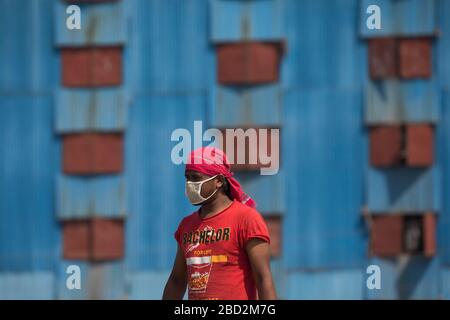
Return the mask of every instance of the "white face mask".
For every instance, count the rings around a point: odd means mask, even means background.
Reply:
[[[204,183],[213,179],[218,176],[217,175],[210,178],[208,178],[202,181],[194,182],[190,181],[186,181],[186,194],[190,202],[194,205],[198,205],[204,202],[209,199],[216,193],[218,189],[217,189],[210,195],[206,198],[204,198],[201,194],[201,190],[203,183]]]

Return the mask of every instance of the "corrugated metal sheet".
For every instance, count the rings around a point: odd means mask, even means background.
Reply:
[[[436,33],[438,28],[437,11],[437,0],[426,0],[428,1],[418,0],[401,1],[393,0],[364,0],[360,2],[359,23],[359,31],[361,36],[366,37],[388,36],[397,35],[430,35]],[[365,12],[370,5],[375,5],[379,6],[381,13],[381,29],[374,29],[372,30],[367,28],[367,18],[371,15]]]
[[[436,132],[437,156],[437,166],[441,169],[441,173],[439,181],[441,187],[440,191],[442,195],[442,209],[440,212],[438,223],[438,252],[440,252],[442,262],[450,266],[450,232],[447,231],[450,230],[450,197],[448,196],[450,193],[450,91],[446,89],[443,92],[442,117]]]
[[[116,174],[122,172],[123,168],[123,133],[79,133],[66,135],[62,137],[63,149],[62,155],[63,161],[63,173],[70,175],[85,175]]]
[[[243,41],[240,42],[223,43],[216,46],[217,68],[217,82],[223,85],[258,85],[268,83],[276,83],[279,79],[279,67],[283,52],[283,44],[280,42]]]
[[[55,286],[55,275],[51,272],[26,272],[24,273],[0,273],[0,300],[44,300],[53,299],[56,297]]]
[[[61,261],[58,271],[57,293],[58,299],[69,300],[81,300],[92,299],[99,300],[122,299],[126,298],[126,283],[124,262],[87,263],[78,261]],[[81,277],[81,289],[68,289],[66,285],[67,278],[71,275],[66,273],[67,267],[71,265],[76,265],[80,267]]]
[[[366,242],[365,227],[361,217],[363,202],[364,170],[367,160],[367,148],[363,135],[364,129],[362,121],[362,96],[360,91],[343,91],[322,89],[306,91],[290,91],[285,94],[282,156],[284,169],[288,174],[285,187],[287,204],[284,226],[283,249],[286,268],[356,267],[361,265],[365,259]]]
[[[399,43],[399,49],[398,49],[400,64],[399,69],[399,73],[402,79],[409,79],[418,78],[429,79],[432,73],[432,38],[412,38],[410,39],[401,39]]]
[[[436,179],[438,172],[438,168],[425,169],[405,168],[383,169],[383,170],[371,168],[368,171],[367,184],[368,210],[372,213],[376,213],[396,211],[406,212],[411,211],[415,213],[422,211],[438,211],[440,207],[440,203],[439,190]]]
[[[165,285],[168,279],[170,274],[170,270],[166,270],[162,271],[147,271],[135,272],[127,275],[127,281],[128,285],[127,298],[134,300],[160,300],[162,297]],[[187,295],[187,289],[186,292]]]
[[[301,271],[289,272],[287,275],[287,299],[308,299],[333,300],[337,299],[346,300],[359,300],[364,298],[364,294],[365,278],[362,269],[335,269],[337,270],[317,271]]]
[[[371,217],[370,234],[370,246],[369,250],[370,254],[379,257],[386,257],[399,255],[403,252],[404,232],[404,217],[401,215],[383,215],[385,214]]]
[[[67,87],[77,87],[75,88],[86,87],[90,88],[99,87],[118,86],[122,84],[122,48],[119,46],[111,46],[107,47],[99,47],[63,48],[60,50],[61,54],[61,85]]]
[[[31,1],[2,0],[0,14],[0,29],[9,32],[2,32],[0,44],[0,94],[16,94],[20,92],[27,94],[33,93],[44,94],[50,93],[54,83],[58,78],[57,68],[58,54],[53,48],[53,31],[52,20],[48,19],[48,15],[52,10],[53,0]]]
[[[440,279],[440,283],[441,287],[440,294],[439,298],[443,299],[450,300],[450,268],[444,268],[446,267],[442,268],[441,267],[440,275],[441,275]]]
[[[281,125],[282,111],[282,91],[279,85],[266,85],[268,86],[246,87],[241,88],[233,87],[217,86],[214,104],[213,121],[213,125],[218,127],[254,126],[277,126]]]
[[[219,0],[210,0],[210,39],[214,42],[226,42],[252,39],[253,40],[274,40],[282,38],[282,17],[284,1],[280,0],[237,1]]]
[[[380,82],[369,81],[366,94],[366,110],[365,119],[368,124],[385,123],[412,122],[438,122],[441,99],[436,79],[429,80],[414,80],[408,81],[388,80]]]
[[[434,165],[434,137],[435,131],[433,126],[426,124],[421,124],[417,125],[408,125],[406,129],[406,162],[408,166],[415,167],[428,167]]]
[[[208,40],[208,1],[178,0],[172,1],[160,0],[154,1],[142,0],[126,1],[127,9],[133,17],[130,26],[130,41],[125,54],[127,67],[125,79],[132,91],[142,95],[151,92],[183,94],[187,92],[205,93],[208,85],[215,82],[214,51]]]
[[[96,219],[76,220],[65,221],[63,225],[63,258],[70,260],[107,261],[118,260],[122,259],[124,255],[124,219],[104,219],[94,218]]]
[[[366,289],[366,295],[368,299],[438,299],[440,288],[439,281],[439,263],[437,259],[428,259],[417,256],[399,256],[401,257],[390,259],[385,259],[375,258],[371,259],[369,264],[380,266],[381,284],[381,289]]]
[[[279,299],[287,299],[286,294],[286,287],[288,284],[287,282],[288,278],[286,273],[285,270],[282,257],[278,257],[280,258],[272,258],[270,262],[270,266],[274,283],[275,285],[276,292]]]
[[[81,11],[81,30],[71,30],[66,27],[66,21],[69,16],[66,12],[68,4],[64,1],[58,0],[55,4],[54,14],[55,24],[54,30],[56,34],[55,41],[57,46],[80,46],[103,45],[125,44],[127,38],[126,19],[124,8],[124,1],[117,1],[110,3],[101,3],[93,5],[89,4],[78,4]]]
[[[285,9],[283,11],[283,26],[287,44],[287,51],[282,64],[282,83],[284,87],[293,88],[301,88],[305,90],[325,86],[332,88],[342,88],[343,90],[360,88],[364,86],[367,78],[367,64],[366,43],[357,38],[358,1],[348,0],[317,0],[311,1],[283,0]]]
[[[63,220],[72,219],[79,219],[91,217],[124,217],[128,212],[126,206],[126,195],[125,182],[123,176],[113,176],[103,175],[96,177],[77,177],[59,176],[57,188],[57,214],[58,218]]]
[[[239,172],[235,173],[235,176],[241,184],[245,191],[247,193],[257,202],[257,210],[263,214],[266,213],[278,213],[282,214],[286,211],[285,200],[285,179],[283,171],[281,169],[276,175],[266,176],[260,175],[259,171],[253,172]]]
[[[398,42],[397,38],[393,37],[388,37],[384,38],[376,38],[368,40],[367,44],[368,48],[369,72],[371,79],[379,79],[394,78],[398,76],[399,67]]]
[[[445,0],[439,0],[438,2],[437,19],[439,19],[439,27],[441,31],[442,36],[438,38],[436,45],[436,51],[435,60],[438,67],[435,72],[438,74],[439,81],[441,86],[446,88],[450,88],[450,58],[449,60],[450,53],[450,2]]]
[[[128,217],[126,227],[126,257],[128,265],[131,271],[152,269],[157,270],[166,270],[172,267],[177,245],[174,238],[174,233],[182,218],[196,210],[188,201],[185,195],[185,188],[184,165],[174,165],[171,160],[171,150],[178,142],[171,142],[171,133],[178,128],[187,128],[192,134],[195,120],[204,119],[207,108],[207,97],[203,95],[187,95],[165,96],[157,95],[138,98],[130,110],[130,124],[127,130],[125,146],[126,150],[126,175],[129,209],[132,214]],[[203,130],[208,127],[209,123],[204,123]]]
[[[105,88],[94,90],[66,90],[62,89],[58,91],[56,95],[55,116],[55,125],[57,133],[67,133],[85,131],[122,131],[126,128],[128,113],[128,103],[123,90],[117,89],[109,89]]]
[[[56,248],[58,240],[58,226],[54,219],[54,173],[59,170],[59,149],[58,142],[52,131],[52,120],[53,106],[51,97],[23,96],[1,96],[0,101],[0,250],[0,271],[37,271],[50,270],[56,258]]]

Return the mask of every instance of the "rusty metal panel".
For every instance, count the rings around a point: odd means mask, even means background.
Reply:
[[[404,165],[411,167],[424,167],[433,165],[434,141],[434,130],[432,125],[424,124],[410,124],[408,125],[393,125],[375,126],[370,128],[370,133],[369,137],[370,143],[370,153],[371,165],[378,167],[388,167]]]
[[[271,257],[278,257],[282,254],[281,250],[282,246],[281,244],[282,238],[282,216],[279,214],[268,213],[264,213],[263,216],[268,228],[271,242],[270,243],[270,253]]]
[[[57,204],[56,208],[58,218],[62,220],[73,219],[80,219],[92,217],[99,217],[116,218],[125,216],[126,212],[126,196],[124,179],[120,176],[73,177],[59,176],[57,184],[56,198]]]
[[[432,35],[437,33],[438,27],[437,13],[438,11],[438,0],[429,0],[425,1],[421,0],[395,1],[397,0],[364,0],[360,2],[359,21],[359,32],[361,36],[367,38],[385,36],[405,36]],[[367,20],[370,16],[366,11],[370,5],[375,5],[379,6],[381,13],[381,29],[369,29],[367,26]]]
[[[386,167],[398,165],[402,162],[403,157],[402,150],[402,128],[398,125],[387,125],[385,126],[375,126],[370,128],[369,138],[370,146],[370,162],[372,166],[381,167]]]
[[[406,163],[408,166],[419,167],[429,166],[433,165],[434,159],[434,128],[432,125],[424,124],[411,124],[406,126]]]
[[[397,45],[396,38],[376,38],[368,40],[368,53],[369,67],[370,77],[373,79],[379,79],[392,77],[396,77],[398,73]]]
[[[409,79],[420,78],[427,79],[431,77],[432,73],[432,37],[419,37],[403,38],[388,37],[384,38],[377,38],[369,39],[368,46],[369,62],[371,79],[395,78],[399,77],[403,79]]]
[[[432,38],[406,38],[404,39],[399,39],[399,57],[400,63],[399,70],[399,74],[403,79],[420,78],[430,78],[432,73]]]
[[[122,131],[126,129],[128,114],[128,104],[126,101],[125,93],[121,90],[113,88],[104,88],[100,89],[62,89],[57,91],[55,102],[55,128],[58,133],[68,133],[84,131],[94,131],[99,132]]]
[[[92,220],[91,246],[91,259],[95,261],[114,260],[123,258],[124,254],[124,219],[102,219],[96,218]]]
[[[67,4],[63,1],[56,1],[54,15],[55,19],[56,45],[60,47],[67,46],[74,46],[113,45],[124,44],[127,38],[126,31],[126,18],[124,8],[124,1],[116,1],[112,3],[98,3],[94,5],[86,4],[80,4],[81,14],[81,30],[69,30],[66,26],[66,20],[68,16],[66,12]]]
[[[123,133],[79,133],[77,134],[67,134],[62,137],[63,147],[63,172],[67,174],[87,175],[91,175],[113,173],[118,173],[122,171],[123,165]]]
[[[282,116],[282,90],[279,85],[262,85],[250,88],[242,87],[233,87],[217,86],[214,94],[213,125],[218,127],[247,126],[281,126]]]
[[[90,233],[91,233],[89,221],[87,220],[74,220],[70,221],[65,221],[62,226],[63,238],[63,258],[70,260],[88,260],[90,257]]]
[[[427,213],[423,215],[423,252],[426,257],[431,257],[436,254],[437,246],[437,216],[431,213]]]
[[[277,40],[283,38],[282,27],[282,16],[284,4],[283,0],[244,1],[210,0],[210,38],[212,42],[222,42],[246,40]]]
[[[61,49],[61,59],[62,85],[68,87],[87,87],[110,86],[116,86],[122,83],[122,47],[94,47],[92,48],[65,48]]]
[[[384,81],[369,81],[366,94],[366,105],[365,120],[367,124],[380,124],[410,122],[426,122],[435,123],[439,117],[440,103],[441,97],[438,86],[435,79],[402,81],[389,79]]]
[[[216,145],[225,152],[230,163],[231,171],[255,171],[266,170],[272,174],[276,174],[279,169],[281,161],[280,144],[280,128],[221,128],[222,136],[222,141],[218,141]],[[234,146],[233,151],[228,150],[227,145],[229,142]],[[238,136],[243,138],[245,140],[241,140]]]
[[[370,250],[371,254],[379,257],[388,256],[394,256],[403,253],[404,216],[400,215],[378,215],[371,218],[371,235]]]
[[[282,44],[279,42],[246,42],[225,43],[217,45],[217,82],[224,85],[252,85],[275,82],[279,77],[279,67],[282,54]]]
[[[83,260],[98,261],[113,260],[122,258],[124,254],[124,223],[122,219],[105,219],[93,218],[95,219],[77,220],[71,220],[63,222],[63,255],[64,259],[73,260]]]
[[[369,212],[376,214],[391,212],[413,212],[438,211],[440,205],[438,183],[439,179],[437,179],[438,171],[433,167],[428,169],[420,168],[409,168],[397,167],[399,168],[379,169],[369,168],[367,179],[367,204]]]

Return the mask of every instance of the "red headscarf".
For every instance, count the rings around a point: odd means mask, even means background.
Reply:
[[[246,194],[237,180],[233,178],[233,174],[230,170],[230,165],[224,152],[218,148],[210,147],[201,147],[191,152],[188,157],[185,170],[191,170],[199,172],[209,176],[222,175],[227,179],[230,189],[231,198],[236,200],[253,208],[257,207],[255,201]]]

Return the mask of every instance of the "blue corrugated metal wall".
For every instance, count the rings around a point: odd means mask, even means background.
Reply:
[[[53,271],[59,257],[58,250],[60,241],[58,224],[55,218],[54,193],[55,174],[59,169],[59,144],[53,133],[53,89],[58,77],[56,72],[58,59],[52,43],[53,24],[47,13],[52,11],[52,1],[11,1],[1,1],[0,20],[0,28],[10,32],[2,32],[0,43],[0,279],[0,298],[54,298],[53,281]]]
[[[450,182],[449,163],[450,3],[444,0],[437,1],[277,0],[232,1],[226,0],[134,0],[92,5],[83,21],[89,25],[103,17],[94,30],[77,36],[60,27],[66,22],[60,17],[64,7],[58,0],[0,0],[0,30],[11,30],[2,34],[0,41],[0,297],[47,298],[159,298],[172,263],[176,246],[173,233],[180,219],[194,209],[185,200],[183,168],[170,163],[171,132],[178,127],[192,130],[194,120],[202,120],[204,126],[281,125],[282,148],[281,171],[275,178],[238,174],[247,190],[254,195],[263,212],[280,212],[284,217],[282,259],[272,261],[280,296],[286,298],[449,298],[448,278],[450,259],[450,207],[448,193]],[[100,204],[99,215],[126,214],[126,254],[124,262],[89,265],[81,262],[84,289],[80,292],[65,290],[66,262],[62,260],[58,217],[82,215],[85,209],[58,210],[56,198],[58,185],[76,184],[78,178],[59,178],[60,149],[56,133],[90,130],[112,131],[126,128],[124,185],[107,184],[112,194],[127,193],[125,198],[114,196],[114,202]],[[442,35],[434,41],[435,62],[433,81],[388,84],[384,101],[368,79],[366,38],[375,35],[365,29],[365,4],[379,3],[387,23],[383,34],[430,34],[439,26]],[[410,204],[439,210],[439,257],[428,261],[414,259],[404,264],[367,257],[367,230],[360,213],[366,204],[373,211]],[[438,121],[438,162],[432,169],[404,178],[368,168],[366,123],[399,119]],[[216,85],[215,42],[243,40],[286,40],[287,50],[282,59],[280,83],[245,89]],[[59,64],[56,46],[93,44],[124,43],[124,83],[120,89],[102,89],[97,92],[59,89]],[[371,263],[382,265],[387,284],[380,293],[365,290],[365,267]],[[393,199],[386,189],[413,180],[407,193]],[[391,101],[400,91],[407,106],[391,106]],[[93,118],[87,105],[98,105]],[[90,279],[96,279],[98,288],[89,287]],[[116,32],[104,32],[109,25],[115,25]],[[94,192],[105,192],[104,188],[92,186]],[[47,18],[54,9],[54,19]]]

